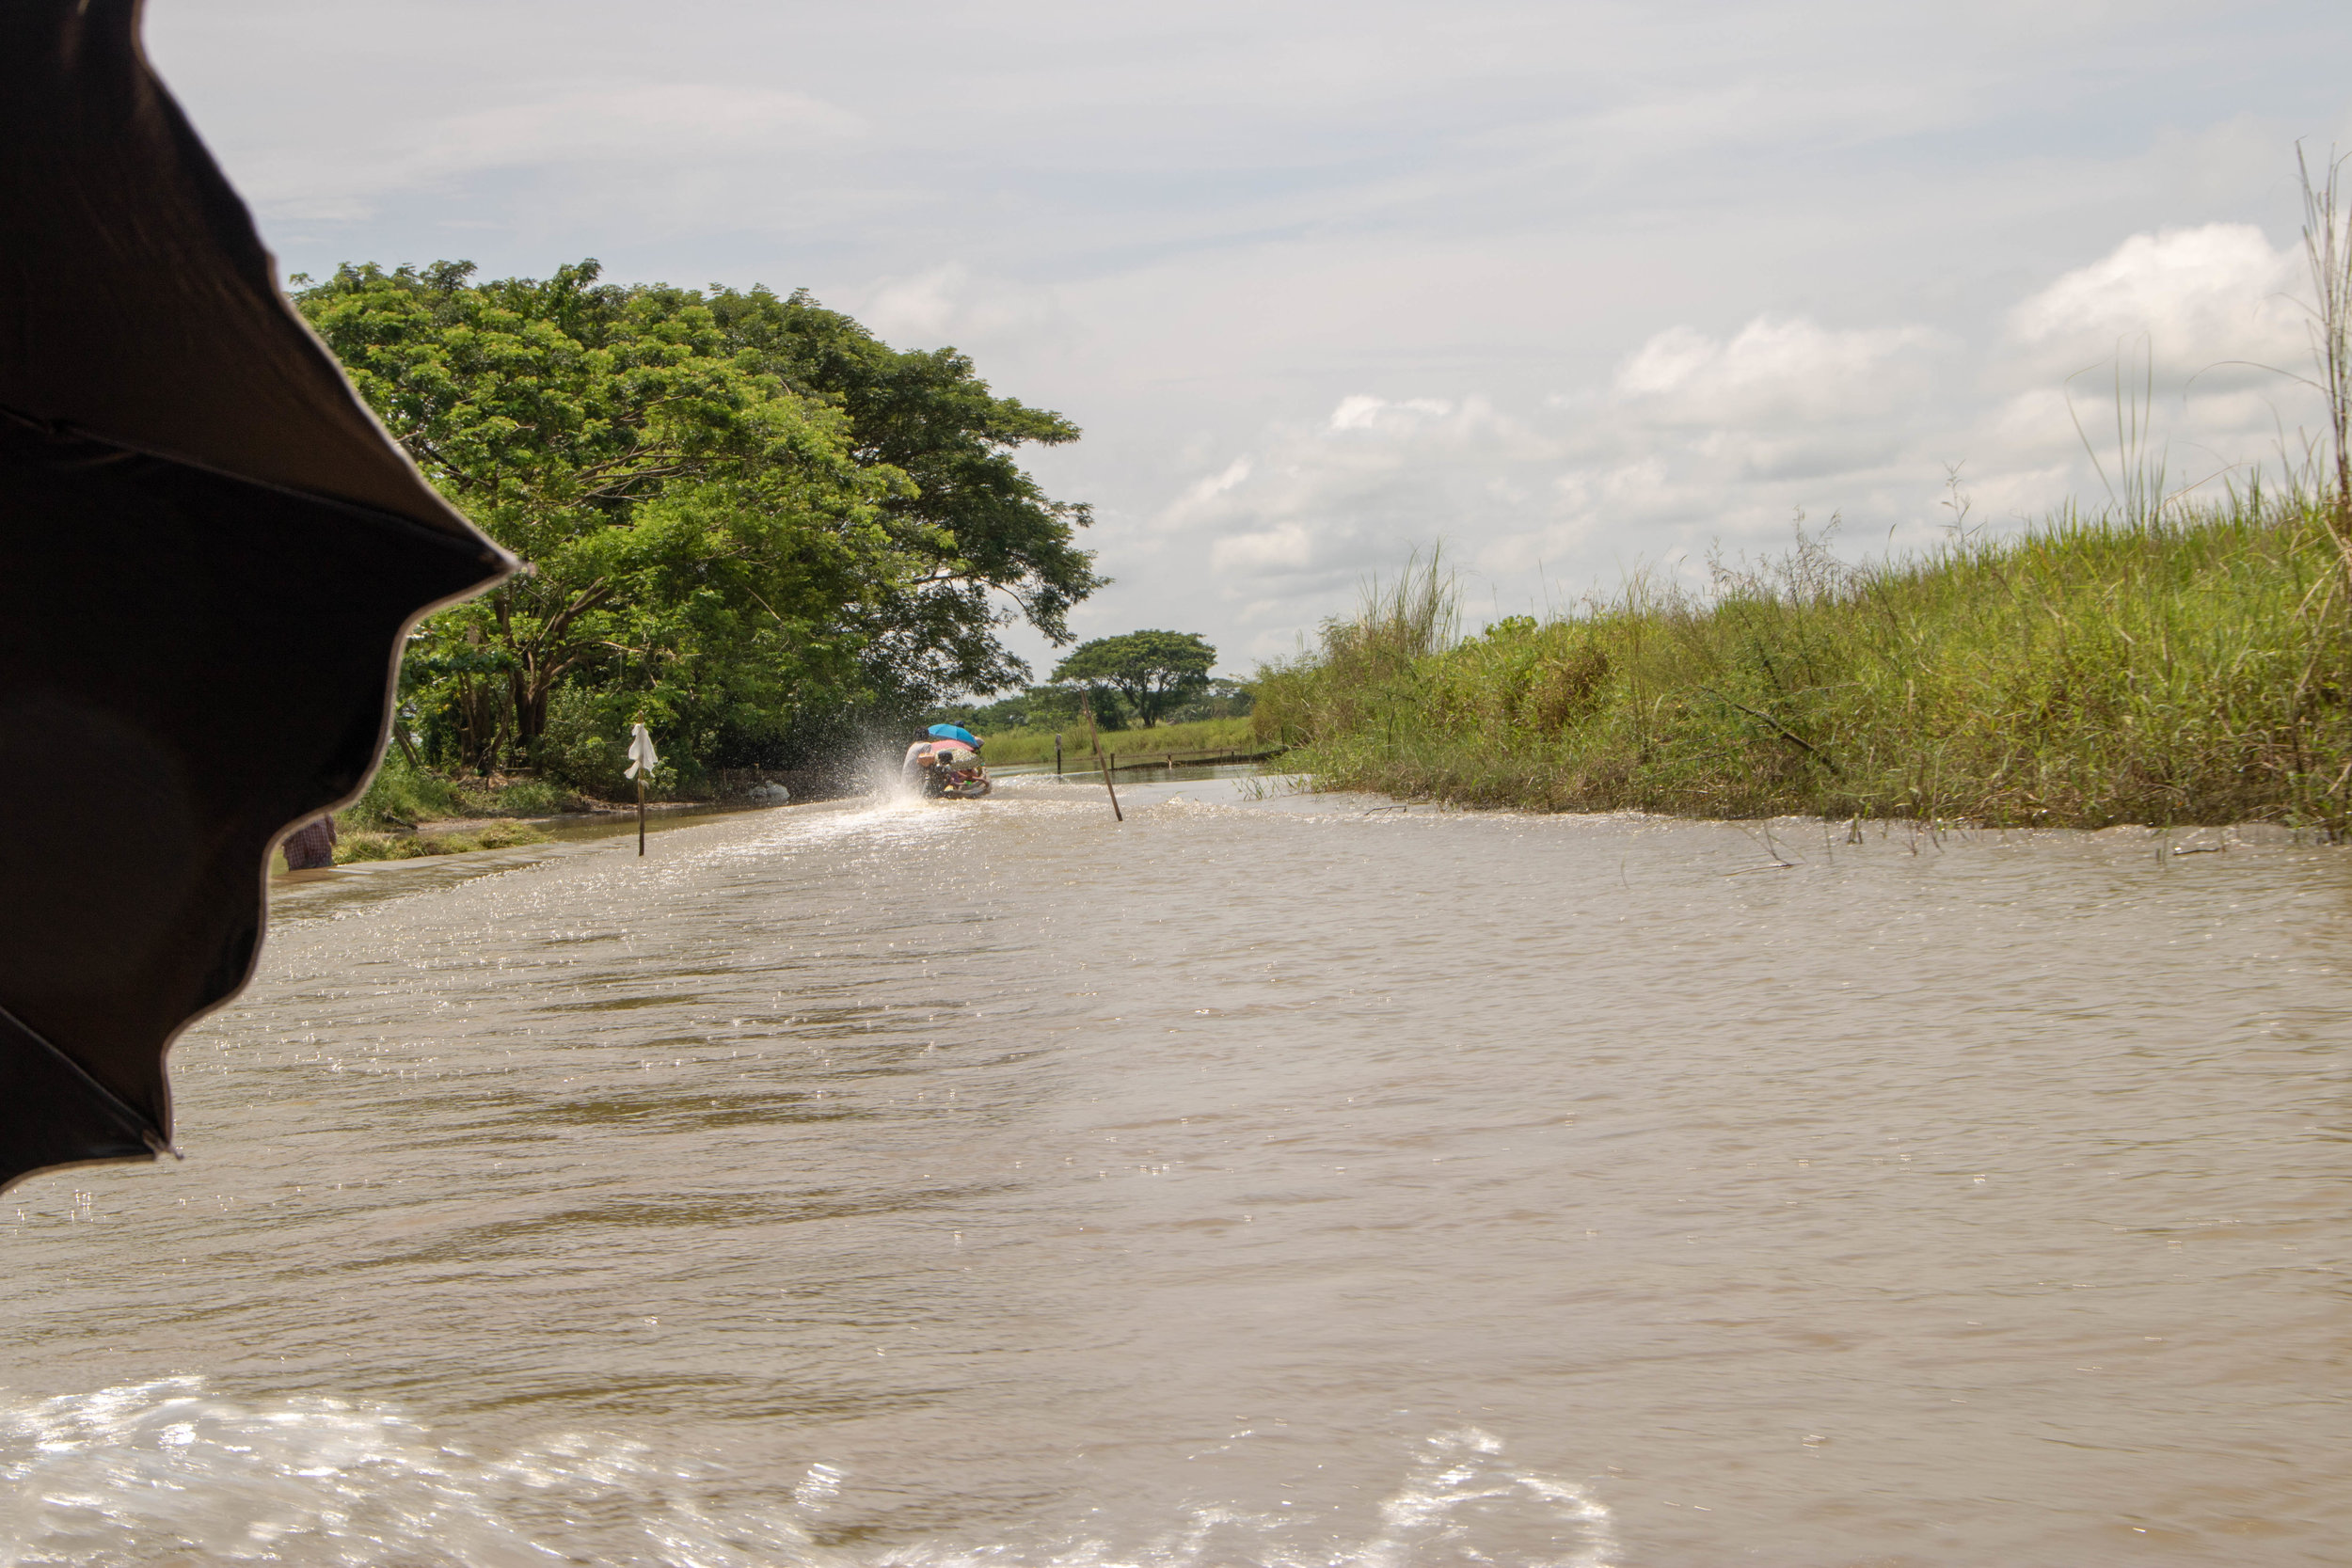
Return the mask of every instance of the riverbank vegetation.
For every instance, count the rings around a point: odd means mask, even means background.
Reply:
[[[943,705],[923,716],[923,722],[956,722],[988,735],[1020,729],[1049,732],[1085,729],[1090,720],[1098,731],[1117,733],[1138,723],[1118,688],[1102,681],[1072,681],[1034,686],[985,705],[969,703]],[[1247,683],[1211,674],[1177,705],[1157,715],[1159,724],[1179,723],[1248,716],[1255,698]]]
[[[592,802],[579,792],[540,778],[509,779],[461,774],[452,777],[409,763],[397,749],[386,758],[361,799],[338,816],[339,825],[349,831],[406,832],[429,822],[502,817],[524,818],[562,815],[592,809]]]
[[[1136,758],[1174,752],[1254,749],[1257,743],[1249,717],[1225,717],[1165,723],[1152,728],[1095,732],[1100,750]],[[991,766],[1053,762],[1056,734],[1061,735],[1066,767],[1073,769],[1092,766],[1093,752],[1083,722],[1056,729],[1041,727],[984,733],[984,756]]]
[[[621,794],[622,737],[642,718],[681,773],[733,768],[795,768],[855,752],[863,738],[952,695],[1006,689],[1028,676],[999,635],[1015,619],[1060,643],[1068,610],[1100,583],[1076,537],[1088,509],[1048,497],[1018,465],[1020,448],[1073,441],[1079,431],[1062,416],[995,395],[956,351],[899,352],[803,294],[608,284],[590,261],[541,279],[475,280],[470,263],[345,267],[323,282],[297,277],[294,303],[342,360],[363,397],[438,489],[532,570],[423,623],[404,660],[395,746],[420,791],[464,777],[530,774],[544,791]]]
[[[336,864],[423,858],[516,847],[550,841],[551,834],[525,823],[501,822],[469,831],[409,832],[360,831],[342,834],[335,848]]]
[[[1787,814],[2074,827],[2280,820],[2341,834],[2352,821],[2352,623],[2347,623],[2347,552],[2339,499],[2254,492],[2203,506],[2149,505],[2137,516],[2063,515],[2016,538],[1958,535],[1925,556],[1852,565],[1802,528],[1791,551],[1761,563],[1715,560],[1704,591],[1652,574],[1549,620],[1518,616],[1458,637],[1453,588],[1434,558],[1372,594],[1359,615],[1325,626],[1318,649],[1258,672],[1254,725],[1262,739],[1300,742],[1295,763],[1325,786],[1547,812],[1631,809],[1731,818]]]

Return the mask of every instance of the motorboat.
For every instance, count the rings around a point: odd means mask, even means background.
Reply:
[[[977,799],[988,795],[993,787],[976,745],[956,737],[934,736],[909,747],[903,769],[909,783],[925,798],[964,800]]]

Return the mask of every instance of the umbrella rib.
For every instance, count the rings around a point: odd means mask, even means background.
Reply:
[[[4,1007],[0,1006],[0,1023],[42,1049],[103,1102],[114,1110],[125,1122],[136,1129],[151,1150],[158,1155],[168,1153],[176,1160],[183,1158],[159,1128],[87,1071],[78,1061]]]
[[[0,403],[0,417],[49,438],[80,441],[201,471],[234,483],[309,502],[332,507],[405,537],[417,538],[492,564],[510,559],[501,547],[478,535],[471,539],[379,507],[237,472],[159,447],[86,429],[67,420],[46,419]]]

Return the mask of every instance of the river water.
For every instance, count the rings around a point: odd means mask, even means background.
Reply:
[[[979,804],[788,807],[618,838],[284,883],[257,982],[175,1049],[183,1164],[57,1173],[6,1196],[0,1562],[1116,1566],[2306,1563],[2352,1562],[2352,854],[2272,839],[2165,858],[2149,833],[1963,835],[1442,813],[1216,779],[1127,784],[1117,825],[1098,786],[1030,777]]]

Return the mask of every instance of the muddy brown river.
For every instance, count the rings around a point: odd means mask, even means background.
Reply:
[[[0,1198],[8,1268],[0,1291],[0,1563],[1422,1568],[1437,1565],[2342,1564],[2352,1560],[2352,853],[2269,837],[2178,856],[2149,833],[1963,835],[1443,813],[1216,778],[1127,784],[1117,826],[1098,785],[1027,777],[977,804],[786,807],[609,839],[283,882],[258,981],[174,1051],[182,1164],[56,1173]]]

